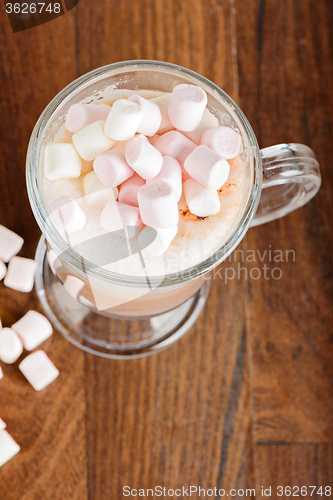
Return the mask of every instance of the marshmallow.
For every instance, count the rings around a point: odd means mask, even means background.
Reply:
[[[3,372],[0,365],[0,381],[3,377]]]
[[[70,132],[75,133],[81,130],[92,123],[100,120],[105,122],[108,115],[108,111],[102,107],[94,104],[85,104],[79,103],[71,106],[68,111],[66,118],[65,126]]]
[[[118,191],[117,187],[108,188],[101,183],[95,171],[93,171],[84,176],[83,181],[83,185],[85,197],[85,201],[87,205],[93,208],[99,209],[103,209],[108,202],[113,199],[117,199],[118,195]]]
[[[156,143],[160,136],[160,134],[157,134],[153,135],[153,136],[149,138],[149,141],[154,147]]]
[[[116,141],[121,141],[128,140],[134,136],[140,125],[143,114],[143,110],[140,105],[128,99],[118,99],[113,105],[105,124],[105,134],[112,139]]]
[[[67,292],[76,300],[79,293],[83,288],[85,283],[81,280],[73,276],[69,275],[67,275],[65,280],[64,283],[64,287]]]
[[[23,346],[21,341],[18,335],[13,329],[9,328],[2,328],[0,331],[0,360],[7,364],[13,364],[19,358],[23,351]]]
[[[0,433],[0,467],[2,466],[12,458],[20,451],[20,447],[19,446],[9,434],[6,430],[1,430]]]
[[[138,237],[138,242],[139,246],[142,250],[144,257],[145,255],[150,256],[161,255],[167,250],[178,231],[178,227],[177,225],[167,229],[158,229],[156,230],[148,226],[144,228],[141,232]],[[153,242],[150,243],[152,238],[154,238]],[[156,233],[152,234],[152,231],[156,231]]]
[[[207,93],[200,87],[195,85],[183,84],[178,84],[173,90],[169,105],[168,112],[170,120],[174,127],[180,130],[189,132],[195,130],[200,125],[207,102]]]
[[[145,182],[139,175],[135,174],[132,177],[120,185],[119,190],[119,195],[118,200],[122,203],[133,206],[138,207],[137,193],[139,188],[143,186]]]
[[[19,336],[23,344],[23,346],[26,350],[31,351],[38,346],[48,338],[50,337],[53,331],[52,326],[48,319],[44,316],[36,311],[30,310],[17,322],[11,327]]]
[[[102,155],[98,156],[94,162],[94,169],[100,182],[105,186],[110,187],[115,187],[117,186],[129,178],[134,174],[134,170],[127,164],[125,157],[125,149],[120,146],[115,146],[112,150]]]
[[[51,383],[58,377],[59,373],[58,369],[54,365],[44,351],[38,350],[29,355],[20,363],[19,368],[23,374],[36,391],[39,391],[43,389]]]
[[[53,143],[48,145],[45,147],[44,160],[44,173],[46,178],[50,180],[54,180],[62,178],[76,178],[81,175],[82,161],[78,153],[73,144],[61,143]]]
[[[170,131],[160,136],[160,137],[155,144],[155,148],[158,149],[163,156],[171,156],[179,162],[182,167],[186,158],[197,146],[195,143],[186,137],[181,133],[177,131]]]
[[[240,134],[232,129],[231,127],[225,126],[222,126],[210,129],[209,129],[204,132],[201,138],[201,144],[205,145],[220,154],[223,158],[227,159],[231,159],[235,157],[239,154],[241,148],[242,140]]]
[[[4,281],[4,285],[15,290],[28,293],[32,290],[34,283],[34,279],[36,268],[36,264],[35,260],[19,257],[13,257],[9,263],[8,269],[6,277]]]
[[[18,235],[12,231],[8,229],[2,225],[0,225],[0,257],[5,263],[9,262],[11,258],[19,252],[24,242],[23,238]]]
[[[105,109],[107,112],[108,114],[111,110],[111,108],[112,106],[107,104],[103,102],[99,102],[98,105],[100,107],[103,109]]]
[[[153,100],[148,100],[137,94],[134,94],[129,97],[129,100],[141,106],[142,110],[142,116],[137,132],[141,133],[147,136],[153,136],[158,130],[161,124],[162,117],[161,112],[157,104],[151,101]]]
[[[127,163],[145,180],[154,178],[160,172],[163,161],[162,154],[152,145],[139,137],[133,137],[127,144],[125,150],[125,155]]]
[[[5,422],[1,419],[0,420],[0,431],[6,428],[6,426]]]
[[[220,202],[218,194],[216,190],[206,188],[193,179],[188,179],[183,185],[184,195],[190,212],[199,217],[204,217],[215,214],[219,211],[220,207]]]
[[[157,229],[168,229],[178,224],[179,216],[177,201],[173,190],[170,185],[163,181],[157,181],[145,185],[138,190],[138,200],[141,218],[143,223]]]
[[[168,110],[171,97],[171,94],[167,94],[162,96],[150,99],[152,100],[150,101],[156,104],[157,104],[160,110],[161,114],[161,123],[159,127],[158,132],[162,134],[171,130],[174,128],[171,122],[168,114]]]
[[[86,222],[86,216],[83,210],[81,209],[76,201],[70,198],[66,197],[60,197],[54,201],[51,205],[50,210],[50,217],[52,221],[57,228],[65,231],[69,233],[75,232],[81,230],[85,226]]]
[[[100,224],[101,228],[109,232],[117,231],[125,228],[130,227],[137,228],[138,231],[134,230],[135,233],[141,230],[142,223],[140,217],[140,213],[138,208],[115,201],[112,201],[107,204],[102,212],[100,220]]]
[[[104,121],[97,121],[92,123],[73,135],[72,139],[74,145],[82,159],[88,161],[92,161],[98,156],[102,154],[111,149],[115,142],[105,135],[104,130]]]
[[[176,197],[176,201],[179,202],[182,192],[182,173],[181,168],[177,160],[170,156],[164,156],[162,168],[160,172],[157,176],[152,179],[147,181],[147,184],[152,182],[159,181],[163,181],[170,185],[174,192]]]
[[[7,268],[4,262],[0,259],[0,281],[6,276],[7,272]]]
[[[229,175],[230,169],[228,162],[217,153],[206,146],[200,145],[187,157],[184,164],[184,168],[190,176],[202,185],[207,188],[216,190],[221,188],[224,183],[226,182]]]
[[[219,126],[219,121],[217,117],[211,112],[209,111],[207,107],[206,107],[203,114],[203,117],[198,127],[194,130],[190,132],[184,132],[184,136],[185,135],[194,142],[198,144],[200,144],[200,140],[204,132],[208,129],[214,128]]]

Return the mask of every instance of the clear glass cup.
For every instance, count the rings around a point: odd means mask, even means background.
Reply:
[[[110,358],[130,358],[154,353],[166,347],[181,337],[195,321],[207,300],[211,271],[228,257],[241,241],[249,228],[283,216],[307,203],[318,192],[321,182],[319,166],[312,149],[301,144],[282,144],[260,150],[254,133],[248,121],[236,103],[222,90],[209,80],[185,68],[164,62],[138,60],[116,63],[100,68],[80,77],[65,88],[51,101],[41,115],[32,133],[27,154],[27,185],[29,198],[34,214],[43,234],[38,246],[36,257],[38,265],[36,277],[36,289],[43,307],[56,329],[77,346],[91,353]],[[240,132],[243,142],[241,158],[246,170],[248,190],[238,220],[226,241],[213,255],[182,271],[161,276],[131,276],[117,274],[95,266],[81,257],[60,235],[51,222],[43,200],[41,184],[41,169],[45,145],[52,141],[59,128],[64,122],[69,107],[76,102],[91,102],[102,98],[107,87],[134,91],[171,92],[176,84],[187,83],[201,86],[208,94],[208,106],[219,119],[220,123],[231,125]],[[67,276],[77,279],[81,287],[78,295],[64,286]],[[58,256],[55,267],[53,256]]]

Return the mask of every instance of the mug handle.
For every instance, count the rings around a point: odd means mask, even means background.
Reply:
[[[302,206],[312,199],[319,190],[321,183],[321,176],[318,162],[313,151],[307,146],[300,144],[290,143],[292,144],[282,144],[262,149],[261,153],[263,172],[263,182],[261,196],[257,211],[251,223],[251,228],[282,217]]]

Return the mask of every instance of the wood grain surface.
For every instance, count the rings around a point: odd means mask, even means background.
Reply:
[[[332,37],[333,7],[331,0],[101,0],[97,1],[82,0],[67,14],[47,24],[13,34],[2,2],[0,6],[0,118],[1,190],[0,223],[21,234],[26,240],[20,255],[33,258],[40,233],[32,214],[25,189],[25,158],[29,137],[38,116],[53,96],[79,75],[102,65],[128,59],[158,59],[183,65],[213,80],[238,102],[255,130],[261,147],[283,142],[302,142],[313,148],[321,165],[323,185],[317,197],[303,208],[278,221],[250,230],[239,247],[245,256],[251,251],[294,251],[295,259],[274,263],[266,256],[262,262],[241,262],[241,253],[222,264],[212,284],[209,300],[197,323],[180,341],[162,353],[141,360],[109,361],[83,353],[56,333],[42,346],[61,373],[58,379],[46,389],[36,394],[16,367],[1,364],[5,375],[0,382],[0,416],[7,424],[8,430],[21,447],[20,453],[0,469],[0,500],[121,500],[123,487],[152,488],[158,485],[173,489],[193,485],[209,488],[239,489],[256,488],[256,498],[262,498],[261,487],[272,487],[272,498],[288,498],[276,494],[277,486],[333,486],[333,404],[332,263],[333,51]],[[17,293],[0,284],[0,316],[5,326],[10,326],[30,308],[42,311],[35,293]],[[228,269],[238,270],[238,264],[249,270],[265,265],[282,269],[282,279],[246,279],[245,272],[226,284],[224,277]],[[326,498],[309,494],[303,498]]]

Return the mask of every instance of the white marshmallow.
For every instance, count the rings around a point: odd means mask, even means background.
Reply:
[[[218,194],[216,190],[206,188],[193,179],[188,179],[183,185],[183,189],[186,201],[190,212],[199,217],[204,217],[215,214],[219,211],[220,207],[220,202]]]
[[[73,276],[69,275],[67,275],[63,285],[66,291],[76,300],[78,296],[78,295],[83,288],[85,283],[81,280]]]
[[[19,368],[23,374],[36,391],[40,391],[46,387],[51,383],[58,377],[59,373],[58,369],[54,365],[44,351],[38,350],[29,355],[20,363]]]
[[[204,145],[200,145],[187,157],[184,164],[184,168],[190,176],[202,185],[207,188],[216,190],[221,188],[228,178],[230,170],[228,162],[217,153]]]
[[[203,114],[203,117],[198,127],[194,130],[190,132],[184,132],[184,136],[185,135],[194,142],[198,144],[200,144],[200,140],[204,132],[208,129],[214,128],[219,126],[219,121],[217,117],[206,107]]]
[[[0,381],[3,377],[3,372],[0,365]]]
[[[180,130],[189,132],[195,130],[200,125],[207,102],[207,93],[200,87],[195,85],[183,84],[178,84],[173,90],[169,105],[168,112],[170,120],[174,127]]]
[[[20,447],[19,446],[10,435],[6,430],[1,430],[0,433],[0,467],[2,466],[12,458],[20,451]]]
[[[163,181],[157,181],[145,185],[138,190],[138,200],[141,218],[143,223],[157,229],[169,229],[178,224],[179,216],[177,201],[173,190],[170,185]]]
[[[61,143],[53,143],[48,145],[45,147],[44,160],[44,173],[46,178],[50,180],[54,180],[62,178],[76,178],[81,175],[82,161],[78,153],[73,144]]]
[[[137,132],[140,125],[143,114],[143,110],[140,105],[127,99],[118,99],[113,105],[105,124],[105,132],[107,136],[116,141],[122,141],[131,139],[135,134]]]
[[[2,225],[0,225],[0,257],[5,263],[9,262],[11,258],[19,252],[22,247],[24,241],[23,238],[18,235],[12,231],[8,229]]]
[[[23,346],[21,341],[18,335],[13,329],[9,328],[2,328],[0,331],[0,360],[7,364],[11,364],[15,363],[22,353],[23,351]]]
[[[223,158],[227,159],[231,159],[235,157],[239,154],[241,148],[242,140],[240,134],[232,129],[231,127],[225,126],[220,126],[220,127],[209,129],[204,132],[201,138],[201,144],[205,145],[220,154]]]
[[[94,169],[100,182],[105,186],[110,187],[115,187],[117,186],[129,178],[134,174],[134,170],[127,164],[125,157],[125,148],[120,146],[116,146],[108,152],[97,157],[94,162]]]
[[[70,233],[82,230],[86,223],[86,216],[83,210],[81,209],[76,201],[70,198],[66,197],[60,197],[54,201],[51,205],[50,210],[50,217],[54,225],[59,229]]]
[[[167,250],[178,231],[178,225],[167,229],[158,229],[156,230],[148,226],[144,228],[141,232],[138,237],[138,242],[139,246],[142,250],[144,256],[146,255],[150,256],[161,255]],[[157,234],[151,234],[152,231],[156,231]],[[154,240],[151,244],[150,242],[153,237]]]
[[[100,220],[100,224],[101,228],[107,231],[111,232],[120,230],[129,227],[137,228],[137,230],[131,230],[131,235],[141,230],[142,223],[140,217],[139,208],[115,201],[112,201],[107,204],[102,212]]]
[[[138,207],[137,192],[139,188],[143,186],[145,182],[139,175],[135,173],[131,178],[127,180],[119,186],[119,202],[129,205],[133,206]]]
[[[180,165],[176,159],[170,156],[163,156],[163,164],[160,172],[157,176],[152,179],[147,181],[147,184],[153,182],[161,180],[165,182],[170,185],[174,192],[176,197],[176,201],[179,202],[182,192],[182,173]]]
[[[138,132],[147,136],[153,136],[158,130],[161,124],[162,117],[161,112],[157,104],[151,101],[153,100],[148,100],[137,94],[134,94],[129,97],[129,100],[141,106],[142,110],[142,116],[137,132]]]
[[[87,161],[92,161],[98,156],[102,154],[111,149],[115,142],[105,135],[104,130],[105,121],[96,121],[87,126],[78,132],[75,133],[72,138],[74,146],[81,157],[82,158]]]
[[[83,185],[85,197],[85,201],[87,205],[93,208],[99,209],[103,209],[108,202],[112,199],[117,199],[118,195],[118,191],[117,187],[108,188],[101,183],[95,171],[92,171],[83,177]]]
[[[173,129],[174,127],[171,122],[168,113],[168,109],[171,97],[171,94],[167,94],[162,96],[154,98],[151,99],[152,102],[158,105],[159,108],[161,113],[161,122],[158,131],[161,135]]]
[[[52,326],[48,319],[44,316],[36,311],[30,310],[17,322],[11,327],[19,336],[23,344],[23,346],[26,350],[30,351],[34,349],[51,336],[53,331]]]
[[[36,268],[36,263],[33,259],[29,259],[15,256],[10,260],[6,277],[4,281],[4,285],[15,290],[27,293],[31,291],[33,287],[34,283],[34,279]]]
[[[7,268],[4,262],[0,259],[0,281],[6,276],[7,272]]]
[[[1,419],[0,420],[0,431],[5,429],[6,427],[6,426],[5,422]]]
[[[182,167],[186,158],[197,146],[196,144],[181,133],[177,131],[170,131],[160,136],[160,137],[155,144],[155,148],[158,149],[163,156],[171,156],[179,162]]]
[[[130,167],[144,179],[151,179],[157,176],[161,169],[163,161],[162,154],[152,145],[139,137],[135,137],[128,141],[125,150],[125,154],[126,160]]]
[[[65,125],[70,132],[75,133],[81,130],[88,125],[96,121],[105,121],[108,115],[108,111],[104,108],[94,104],[87,104],[77,103],[70,107],[67,113]]]

